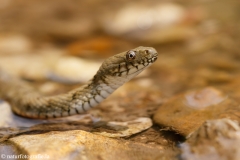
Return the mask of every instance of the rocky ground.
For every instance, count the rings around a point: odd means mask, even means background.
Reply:
[[[112,55],[141,45],[154,47],[159,53],[159,58],[153,65],[137,77],[120,88],[106,100],[97,107],[91,110],[85,115],[80,115],[64,118],[44,120],[34,120],[20,117],[12,113],[9,104],[4,101],[0,102],[1,113],[0,120],[0,159],[80,159],[101,160],[124,159],[135,160],[179,159],[183,160],[202,159],[240,160],[239,146],[240,142],[240,80],[240,27],[239,14],[240,2],[234,0],[228,1],[219,0],[205,1],[198,0],[193,2],[181,0],[169,1],[130,1],[122,0],[117,3],[108,0],[98,1],[90,0],[85,2],[64,0],[44,1],[39,0],[5,1],[0,1],[0,68],[31,83],[47,96],[66,92],[84,83],[93,76],[103,60]]]

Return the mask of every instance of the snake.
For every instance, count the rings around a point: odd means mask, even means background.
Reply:
[[[21,79],[8,74],[0,69],[0,99],[7,101],[10,105],[13,112],[17,115],[24,117],[38,119],[43,119],[64,117],[83,113],[96,106],[100,103],[110,95],[117,89],[124,84],[136,76],[156,61],[158,57],[158,53],[155,48],[149,47],[145,47],[142,46],[120,53],[108,58],[104,61],[95,75],[87,83],[68,92],[56,95],[48,96],[44,95],[41,93],[27,82]]]

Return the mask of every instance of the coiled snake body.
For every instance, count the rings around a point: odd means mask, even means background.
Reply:
[[[0,71],[0,98],[8,101],[9,102],[14,113],[18,114],[18,115],[30,118],[52,118],[68,116],[78,114],[86,111],[98,104],[106,98],[119,87],[137,75],[154,62],[156,61],[158,55],[157,51],[153,48],[149,47],[138,47],[129,51],[123,52],[113,56],[105,60],[95,75],[87,84],[80,87],[67,93],[54,96],[43,96],[36,90],[25,82],[19,79],[14,78]]]

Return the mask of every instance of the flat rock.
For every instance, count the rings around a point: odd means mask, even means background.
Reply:
[[[223,118],[227,117],[228,118],[240,121],[239,115],[240,113],[240,109],[239,105],[236,101],[229,97],[221,91],[215,88],[211,87],[207,87],[202,89],[187,92],[174,97],[161,106],[160,106],[154,116],[154,120],[157,124],[169,127],[173,130],[187,137],[189,136],[201,126],[206,120]]]
[[[112,159],[119,160],[127,160],[129,159],[134,160],[151,159],[155,159],[166,158],[166,154],[162,147],[156,146],[146,145],[138,143],[122,140],[118,140],[105,137],[82,131],[72,130],[74,131],[69,131],[61,132],[57,131],[44,134],[28,135],[23,135],[16,137],[10,139],[9,142],[14,144],[18,146],[22,150],[26,152],[31,156],[38,155],[45,156],[48,160],[57,159],[88,159],[95,160],[99,159],[112,160]],[[30,160],[35,158],[30,157]]]
[[[201,159],[208,160],[216,159],[221,160],[225,160],[227,159],[236,160],[240,159],[240,152],[239,148],[240,144],[240,125],[238,121],[234,121],[226,118],[225,119],[211,120],[207,121],[188,139],[186,143],[180,145],[182,150],[181,159],[186,160],[203,160]]]
[[[150,118],[144,117],[142,117],[135,120],[124,122],[107,122],[106,125],[108,127],[115,131],[114,133],[106,132],[107,131],[100,132],[96,132],[96,134],[102,135],[108,137],[125,137],[130,136],[134,134],[138,133],[151,127],[152,125],[152,120]]]

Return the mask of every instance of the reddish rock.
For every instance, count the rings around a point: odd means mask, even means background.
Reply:
[[[187,137],[201,126],[206,120],[222,118],[226,117],[240,121],[240,119],[238,115],[240,111],[240,108],[238,103],[219,90],[215,88],[211,87],[207,87],[200,90],[190,91],[172,98],[167,102],[161,106],[160,106],[154,116],[154,120],[157,124],[170,127],[173,130]]]

